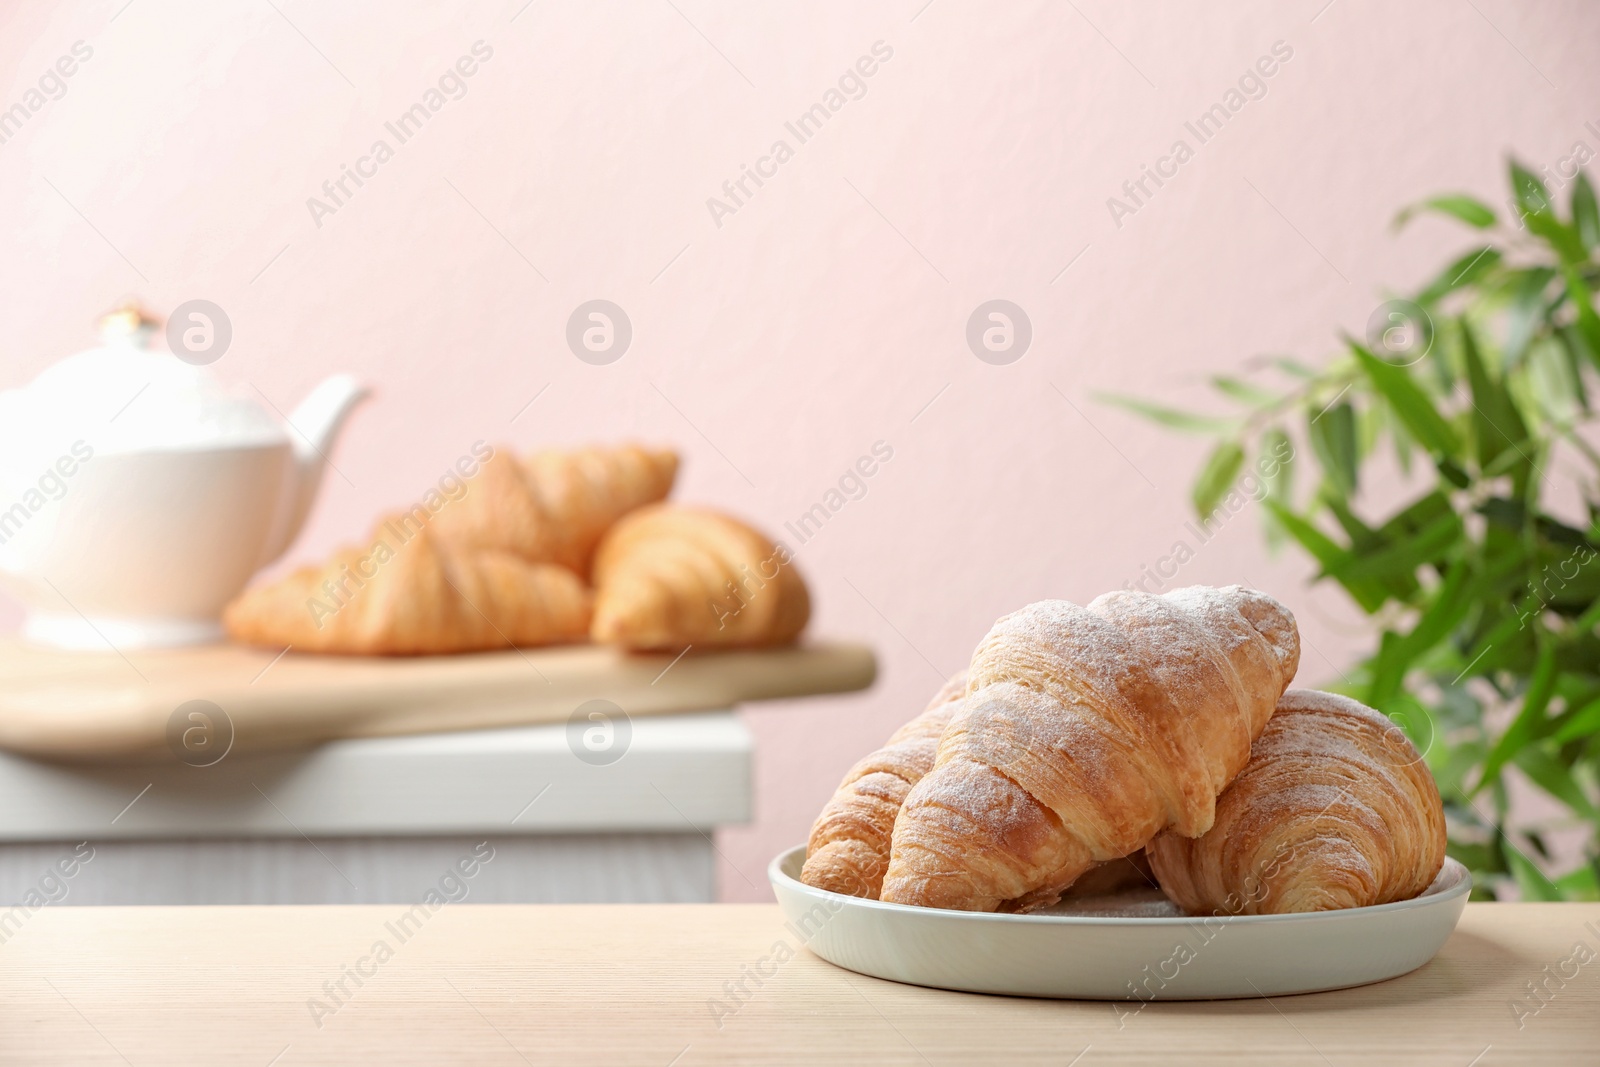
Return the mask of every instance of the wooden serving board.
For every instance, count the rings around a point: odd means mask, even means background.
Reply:
[[[91,761],[173,756],[168,747],[168,726],[179,706],[196,699],[221,707],[233,729],[232,752],[301,746],[331,739],[445,731],[567,721],[580,704],[592,699],[610,700],[631,716],[725,708],[744,702],[860,690],[873,683],[876,667],[872,650],[859,644],[825,643],[770,650],[688,653],[682,656],[630,654],[596,645],[439,657],[385,658],[273,653],[231,645],[160,651],[72,652],[38,648],[0,639],[0,748],[49,759]]]

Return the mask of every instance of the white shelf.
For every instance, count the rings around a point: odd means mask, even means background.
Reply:
[[[0,842],[202,838],[240,839],[651,832],[680,834],[749,821],[752,737],[731,710],[634,718],[631,742],[623,758],[607,766],[586,765],[568,749],[565,724],[329,742],[310,751],[230,756],[211,768],[193,768],[170,758],[158,763],[110,765],[51,764],[0,752]]]

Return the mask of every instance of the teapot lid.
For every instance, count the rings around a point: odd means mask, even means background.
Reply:
[[[10,461],[20,452],[54,452],[62,442],[83,441],[98,454],[256,447],[281,444],[287,436],[281,424],[253,398],[222,386],[205,368],[185,363],[166,349],[159,319],[134,303],[126,303],[103,317],[101,325],[102,346],[68,357],[48,367],[24,387],[0,393],[0,459]]]

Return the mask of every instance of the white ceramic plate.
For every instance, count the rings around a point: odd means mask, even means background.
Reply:
[[[802,845],[776,857],[768,874],[791,933],[822,958],[853,971],[893,981],[963,991],[1060,998],[1122,1000],[1239,998],[1331,990],[1386,980],[1419,968],[1437,953],[1456,926],[1472,886],[1468,870],[1451,858],[1426,892],[1412,900],[1364,908],[1293,915],[1184,917],[1152,892],[1076,901],[1070,908],[1077,913],[993,914],[918,908],[845,896],[809,887],[797,880],[806,852]]]

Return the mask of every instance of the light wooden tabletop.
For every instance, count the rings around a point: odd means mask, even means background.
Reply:
[[[479,906],[458,903],[403,923],[400,906],[300,908],[45,908],[0,920],[0,1063],[57,1064],[469,1064],[617,1063],[680,1067],[709,1063],[1028,1064],[1087,1067],[1104,1064],[1437,1065],[1447,1067],[1600,1063],[1600,904],[1470,904],[1454,937],[1431,964],[1395,981],[1339,992],[1248,1001],[1151,1004],[1129,1019],[1105,1003],[1044,1001],[953,993],[898,985],[842,971],[800,950],[779,964],[777,945],[797,946],[775,906]]]

